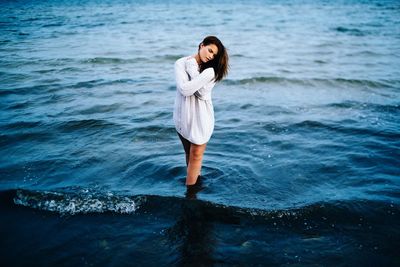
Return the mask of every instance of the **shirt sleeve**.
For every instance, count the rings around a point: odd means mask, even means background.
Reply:
[[[213,68],[208,68],[206,69],[196,77],[189,81],[189,77],[185,69],[185,60],[177,60],[175,63],[175,76],[176,80],[177,88],[182,95],[187,96],[191,96],[197,91],[205,85],[210,82],[214,79],[214,72]]]
[[[185,62],[185,69],[189,76],[190,80],[191,80],[196,77],[200,74],[199,70],[199,66],[194,57],[187,59]],[[207,94],[211,94],[210,93],[213,87],[213,84],[209,83],[208,83],[193,94],[197,97],[202,100],[206,100],[207,98]]]
[[[194,95],[198,98],[202,100],[206,100],[209,99],[211,92],[215,84],[212,82],[209,83],[194,93]]]
[[[200,73],[198,67],[199,69],[199,65],[197,63],[195,58],[191,58],[185,61],[185,69],[186,71],[189,75],[191,80],[199,75]]]

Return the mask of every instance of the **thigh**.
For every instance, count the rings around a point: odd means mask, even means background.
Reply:
[[[184,137],[177,132],[178,135],[181,141],[184,148],[186,154],[189,154],[190,152],[191,145],[190,141],[186,140]]]

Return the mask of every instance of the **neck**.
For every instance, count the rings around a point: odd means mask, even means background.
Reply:
[[[197,62],[199,66],[202,62],[198,53],[197,54],[193,56],[196,60]]]

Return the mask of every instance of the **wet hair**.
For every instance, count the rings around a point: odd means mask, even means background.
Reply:
[[[215,78],[215,82],[221,81],[227,74],[228,72],[229,66],[229,62],[228,64],[229,58],[227,52],[227,50],[222,43],[217,37],[213,36],[208,36],[204,38],[204,39],[199,45],[199,49],[197,50],[200,50],[200,45],[202,44],[205,46],[212,44],[216,45],[218,49],[218,51],[217,55],[215,55],[213,59],[205,63],[201,63],[200,66],[200,72],[210,67],[214,68]]]

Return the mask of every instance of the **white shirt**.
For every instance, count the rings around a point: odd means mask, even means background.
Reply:
[[[188,56],[178,59],[175,63],[175,74],[177,91],[176,96],[173,117],[177,132],[192,143],[200,145],[208,142],[212,134],[214,127],[214,112],[211,97],[212,90],[215,84],[214,78],[215,74],[213,68],[208,68],[199,73],[199,67],[195,58]]]

